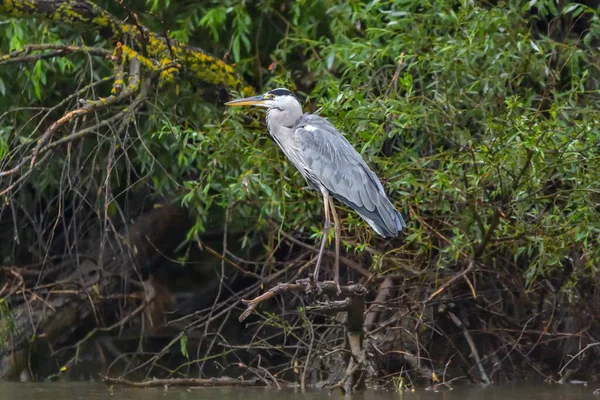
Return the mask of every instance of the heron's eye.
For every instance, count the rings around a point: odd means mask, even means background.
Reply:
[[[264,95],[265,100],[266,99],[273,99],[275,96],[272,94],[268,94],[270,93]]]

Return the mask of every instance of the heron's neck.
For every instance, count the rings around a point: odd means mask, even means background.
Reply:
[[[268,129],[271,134],[276,135],[279,133],[283,133],[287,130],[291,130],[295,124],[302,115],[302,110],[299,104],[282,110],[278,108],[271,108],[267,110],[266,121]]]

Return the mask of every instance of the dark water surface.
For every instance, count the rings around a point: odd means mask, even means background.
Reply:
[[[123,400],[127,399],[146,400],[293,400],[327,400],[340,399],[373,400],[479,400],[578,400],[589,399],[600,400],[600,396],[592,394],[597,386],[569,385],[542,385],[492,386],[484,389],[476,387],[460,388],[435,392],[423,390],[402,393],[378,391],[367,391],[346,397],[336,393],[329,394],[327,391],[303,393],[288,389],[279,391],[271,389],[253,388],[202,388],[148,389],[110,388],[104,384],[86,383],[0,383],[0,400],[23,400],[27,399],[52,400],[67,400],[84,399],[88,400],[105,399]]]

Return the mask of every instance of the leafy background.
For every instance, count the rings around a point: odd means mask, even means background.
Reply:
[[[528,301],[508,301],[526,316],[534,315],[537,302],[548,290],[565,305],[586,304],[595,315],[600,248],[599,77],[597,48],[600,37],[598,11],[594,4],[545,1],[337,1],[228,1],[180,2],[151,0],[126,2],[153,31],[199,47],[231,63],[259,91],[285,86],[299,94],[306,109],[330,119],[349,139],[381,179],[391,199],[407,218],[408,228],[400,238],[387,241],[378,238],[356,214],[340,205],[345,253],[380,274],[403,277],[402,288],[423,285],[432,293],[444,278],[464,268],[466,260],[476,259],[480,275],[457,298],[498,293],[503,300],[513,295]],[[132,140],[109,178],[125,197],[142,187],[155,197],[184,204],[194,218],[187,239],[197,239],[209,232],[222,232],[227,208],[237,252],[251,251],[255,261],[268,261],[280,243],[280,230],[308,240],[319,238],[322,219],[320,198],[309,189],[265,132],[262,112],[224,109],[222,101],[191,82],[183,80],[158,87],[152,102],[138,118],[140,137]],[[85,82],[95,81],[111,74],[111,66],[80,54],[23,65],[2,66],[0,75],[0,160],[7,160],[18,145],[36,139],[37,107],[58,103]],[[0,49],[5,54],[27,43],[72,43],[101,45],[103,40],[95,32],[81,32],[49,22],[14,19],[0,21]],[[55,156],[31,183],[34,192],[50,204],[60,189],[65,160]],[[86,138],[82,151],[103,160],[107,157],[106,137]],[[19,246],[3,244],[2,256],[6,264],[15,260]],[[81,170],[101,187],[103,170],[90,166]],[[34,248],[39,247],[33,223],[21,227]],[[114,2],[97,2],[122,18],[125,12]],[[511,315],[517,311],[508,306],[501,311]],[[111,86],[98,86],[99,95]],[[490,285],[485,275],[498,278]],[[28,108],[11,111],[15,105]]]

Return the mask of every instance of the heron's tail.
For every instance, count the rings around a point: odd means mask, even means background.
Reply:
[[[397,223],[396,228],[397,226],[397,232],[399,232],[403,230],[403,229],[407,227],[407,225],[401,213],[396,209],[395,210],[397,218]]]
[[[337,194],[332,194],[334,198],[346,204],[358,213],[371,227],[375,232],[384,237],[396,237],[407,225],[402,215],[394,206],[383,192],[379,192],[372,200],[372,204],[375,204],[375,208],[371,211],[364,206],[359,206],[353,202]]]
[[[389,207],[381,205],[373,212],[368,216],[361,213],[360,214],[367,222],[380,236],[387,237],[396,237],[407,225],[401,213],[388,201]]]

